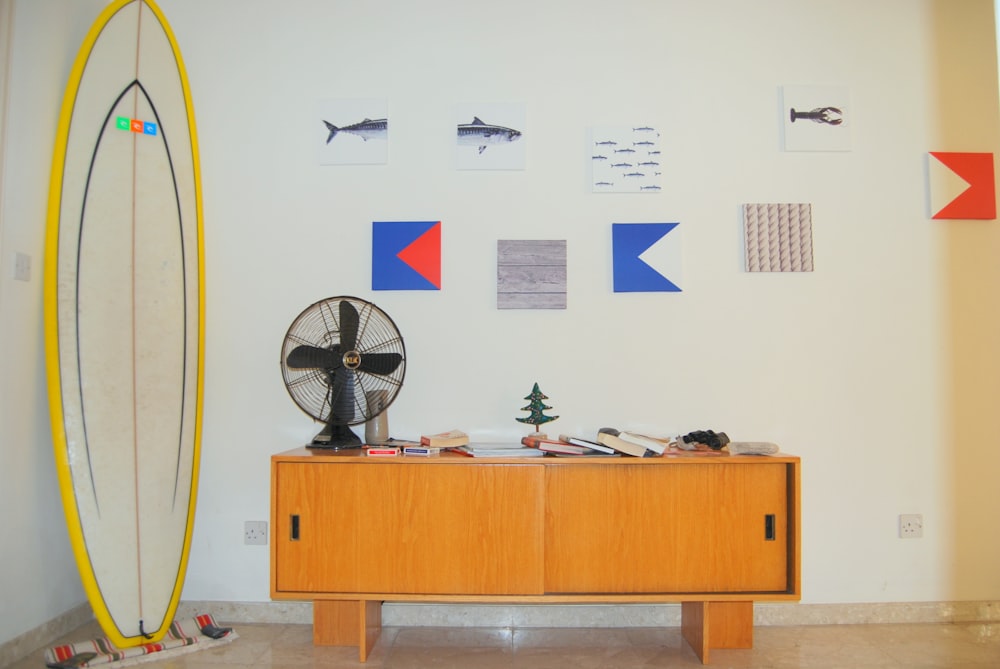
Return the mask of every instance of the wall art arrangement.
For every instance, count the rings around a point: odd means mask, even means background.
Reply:
[[[567,245],[565,240],[499,240],[497,244],[497,309],[567,309]]]
[[[613,282],[614,292],[681,292],[680,283],[682,264],[680,236],[678,229],[679,223],[613,223],[612,228]]]
[[[660,133],[650,125],[629,126],[596,126],[591,129],[590,136],[592,187],[593,192],[610,193],[658,193],[662,190],[661,177],[661,162]]]
[[[993,153],[930,152],[928,158],[928,170],[930,211],[932,219],[971,219],[996,220],[996,199],[994,173],[994,158]]]
[[[745,233],[746,272],[813,272],[811,204],[779,204],[743,204],[743,213]]]
[[[372,222],[372,290],[441,290],[441,221],[408,222]]]
[[[495,103],[491,104],[462,104],[456,106],[456,168],[462,170],[524,170],[526,165],[526,108],[523,104]]]
[[[782,90],[782,110],[784,145],[785,151],[851,151],[850,92],[848,88],[829,86],[785,86]]]
[[[388,102],[384,99],[329,99],[319,101],[315,135],[319,150],[319,162],[323,165],[373,164],[386,164],[388,160]]]

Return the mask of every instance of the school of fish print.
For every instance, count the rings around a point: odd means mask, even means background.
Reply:
[[[592,135],[592,191],[597,192],[624,192],[657,193],[661,191],[661,152],[659,146],[660,133],[652,126],[618,126],[594,128]]]

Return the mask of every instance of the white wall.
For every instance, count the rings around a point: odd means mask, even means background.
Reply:
[[[54,467],[47,403],[42,330],[42,255],[49,172],[61,94],[77,49],[103,2],[34,1],[0,2],[0,38],[6,63],[7,106],[2,115],[6,127],[2,149],[3,175],[0,194],[0,399],[0,571],[0,642],[28,631],[85,600],[69,545]],[[19,252],[31,256],[31,276],[28,282],[13,280],[14,256]]]
[[[298,312],[317,299],[346,293],[373,300],[394,318],[407,342],[407,379],[389,417],[397,437],[461,427],[480,439],[515,439],[524,433],[522,399],[536,380],[550,399],[558,431],[588,433],[606,424],[670,434],[709,427],[745,440],[770,440],[803,457],[803,600],[824,603],[1000,599],[1000,539],[990,531],[1000,520],[994,492],[1000,457],[989,440],[1000,375],[995,290],[996,222],[931,222],[926,211],[926,155],[929,150],[997,151],[997,79],[992,4],[989,0],[844,0],[838,3],[653,0],[472,3],[244,2],[161,0],[186,60],[195,102],[203,169],[208,315],[202,474],[196,530],[184,600],[268,601],[268,550],[242,545],[242,521],[269,517],[269,455],[304,443],[318,428],[287,397],[277,364],[281,339]],[[586,186],[590,125],[645,123],[663,128],[665,187],[660,195],[593,195]],[[496,239],[567,239],[569,252],[569,307],[563,312],[495,310]],[[370,227],[373,220],[443,220],[443,291],[374,293],[370,288]],[[611,288],[610,223],[680,221],[685,260],[682,294],[614,294]],[[742,269],[741,203],[810,202],[813,208],[816,271],[805,274],[747,274]],[[528,169],[514,172],[453,171],[453,104],[478,101],[526,104]],[[326,167],[317,164],[318,99],[387,97],[392,129],[388,166]],[[843,85],[852,94],[853,152],[787,153],[780,150],[779,88],[795,84]],[[3,350],[4,364],[34,388],[30,418],[2,423],[5,459],[12,448],[44,471],[32,492],[44,508],[29,518],[60,526],[44,416],[38,283],[31,283],[23,307],[32,314],[29,358]],[[15,43],[15,84],[43,68],[40,89],[13,100],[12,113],[53,118],[75,45],[54,56],[27,37]],[[24,243],[40,250],[50,132],[9,148],[27,166],[16,191],[33,218],[18,227]],[[18,3],[18,32],[61,33],[60,44],[79,44],[87,13],[76,2]],[[924,513],[925,537],[918,541],[896,539],[898,513]],[[8,292],[11,225],[7,222],[1,283]],[[31,465],[17,463],[0,481],[27,479]],[[28,602],[27,588],[3,581],[3,593]],[[5,298],[2,337],[12,337]],[[3,377],[4,395],[21,388]]]

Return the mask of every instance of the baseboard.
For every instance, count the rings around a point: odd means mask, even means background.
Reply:
[[[36,650],[49,645],[56,640],[66,635],[94,618],[90,605],[85,602],[37,627],[10,640],[0,644],[0,667],[5,667],[29,655]]]
[[[402,603],[386,603],[383,607],[383,625],[389,627],[447,626],[452,627],[641,627],[680,626],[680,604],[649,605],[643,604],[615,605],[501,605]],[[850,624],[1000,622],[1000,601],[975,601],[971,602],[920,602],[837,604],[759,603],[755,605],[754,624],[762,626],[784,626]],[[312,605],[308,602],[183,602],[177,615],[192,616],[198,613],[210,613],[223,622],[312,624]]]
[[[645,605],[488,605],[401,603],[388,603],[383,606],[383,627],[588,627],[599,628],[680,627],[680,604]],[[925,602],[837,604],[756,603],[753,624],[763,626],[788,626],[854,624],[1000,622],[1000,601],[973,601],[969,602]],[[187,601],[180,604],[175,617],[184,618],[210,612],[218,621],[228,624],[312,624],[312,606],[311,602],[231,602]],[[0,645],[0,667],[5,667],[64,636],[94,618],[90,606],[84,603],[32,630]]]

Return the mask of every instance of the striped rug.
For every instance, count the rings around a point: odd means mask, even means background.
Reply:
[[[88,641],[51,647],[45,651],[46,666],[55,668],[100,666],[104,669],[128,666],[145,661],[156,660],[229,643],[239,637],[233,629],[218,638],[213,638],[206,633],[220,630],[211,614],[204,614],[188,619],[174,621],[163,639],[158,642],[122,649],[115,647],[105,636]],[[88,657],[84,663],[80,661]]]

